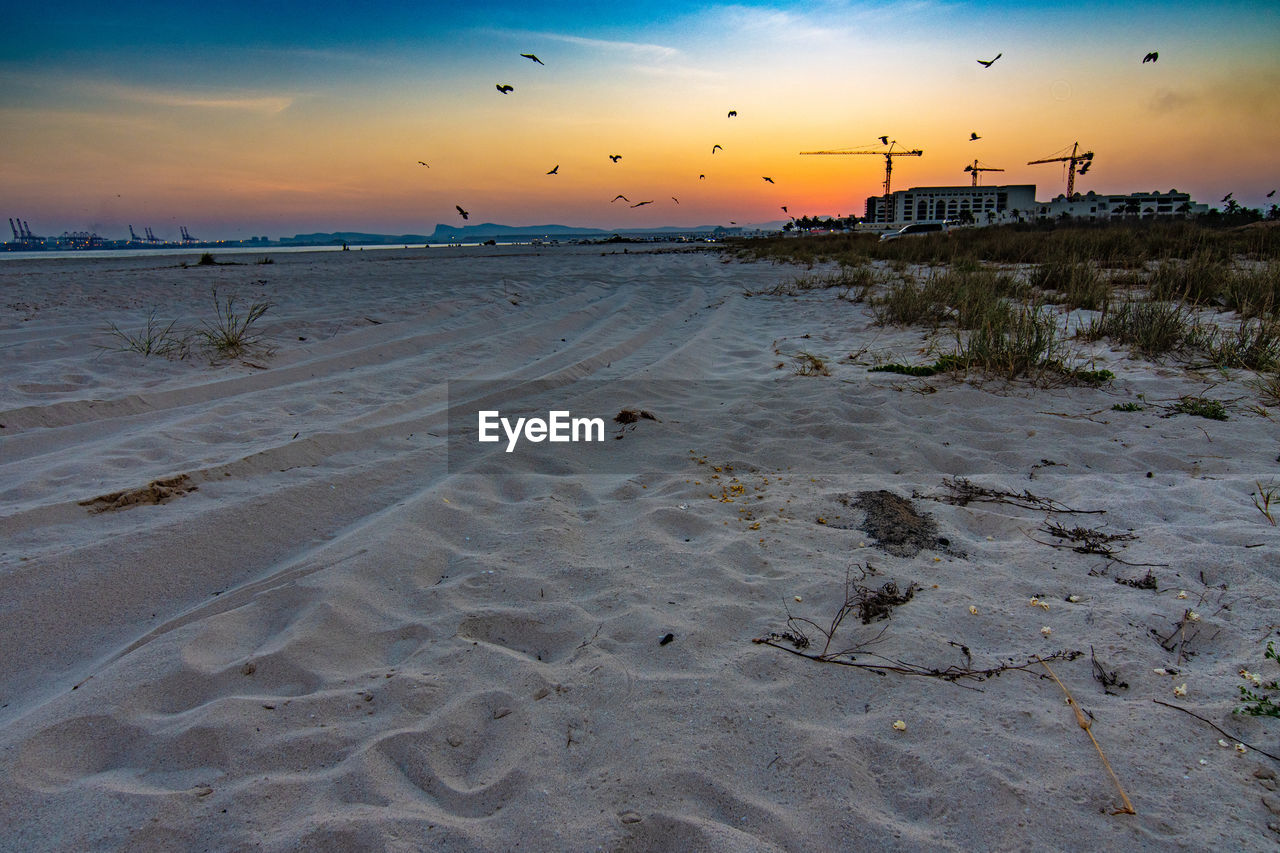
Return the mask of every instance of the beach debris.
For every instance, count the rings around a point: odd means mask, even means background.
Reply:
[[[541,65],[545,65],[537,56],[531,53],[521,53],[520,55],[521,57],[529,59],[535,63]]]
[[[1184,681],[1184,683],[1180,685],[1173,688],[1173,692],[1175,696],[1181,697],[1185,697],[1187,694],[1187,685]]]
[[[1091,645],[1090,650],[1093,673],[1095,678],[1103,687],[1106,695],[1118,695],[1112,692],[1111,688],[1127,689],[1129,685],[1119,679],[1118,670],[1108,671],[1097,658]]]
[[[1028,606],[1037,606],[1047,611],[1049,610],[1049,605],[1045,602],[1041,600],[1036,596],[1032,596],[1028,602]]]
[[[972,615],[978,615],[978,609],[973,605],[969,605],[968,612]]]
[[[891,726],[897,731],[906,731],[906,725],[905,721],[901,720],[896,720]]]
[[[623,425],[636,424],[641,418],[658,422],[662,421],[647,410],[623,409],[613,418],[615,423]]]
[[[984,60],[978,59],[977,62],[985,68],[989,68],[995,61],[1002,57],[1002,53],[998,53],[995,57],[990,60]]]
[[[1062,690],[1075,715],[1079,727],[1085,730],[1098,753],[1105,767],[1113,780],[1123,802],[1123,807],[1112,811],[1112,814],[1137,814],[1124,789],[1097,741],[1091,730],[1092,722],[1081,709],[1064,684],[1053,671],[1045,660],[1039,659],[1040,663]]]
[[[1180,590],[1175,597],[1179,600],[1185,600],[1188,596],[1187,590]]]
[[[913,493],[914,498],[927,499],[954,505],[965,506],[971,502],[985,502],[1002,503],[1041,511],[1068,514],[1105,514],[1106,510],[1084,510],[1071,508],[1053,499],[1039,497],[1026,490],[1020,493],[994,489],[980,486],[963,477],[944,477],[941,484],[950,491],[950,495],[925,495]]]
[[[161,504],[196,490],[197,486],[191,484],[189,475],[183,474],[175,477],[153,480],[145,486],[137,489],[118,491],[78,502],[79,505],[89,507],[91,512],[96,513],[126,509],[136,506]]]
[[[1040,633],[1046,637],[1050,636],[1053,632],[1052,628],[1048,626],[1045,626],[1040,629]]]
[[[674,640],[674,633],[667,633],[660,639],[659,644],[664,646],[670,643]]]
[[[936,522],[928,515],[920,513],[909,500],[884,489],[858,492],[854,499],[841,498],[840,502],[846,506],[862,509],[866,515],[861,528],[875,540],[876,546],[897,557],[914,557],[921,549],[947,550],[950,544],[937,536]]]
[[[1069,594],[1065,600],[1070,603],[1077,603],[1081,600],[1079,595],[1073,594]]]

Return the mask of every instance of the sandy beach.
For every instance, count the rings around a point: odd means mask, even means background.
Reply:
[[[899,850],[1274,850],[1280,835],[1278,721],[1238,714],[1242,668],[1275,679],[1280,667],[1263,653],[1280,626],[1280,534],[1250,497],[1280,478],[1280,410],[1264,405],[1245,373],[1154,363],[1102,342],[1077,346],[1116,378],[1098,387],[871,372],[876,363],[926,361],[925,331],[876,325],[869,309],[826,289],[786,296],[761,293],[809,271],[702,249],[563,245],[301,253],[225,256],[238,263],[197,267],[192,256],[0,260],[0,425],[0,847],[7,850],[736,851]],[[228,358],[142,356],[107,330],[138,331],[149,318],[191,329],[215,316],[215,293],[242,309],[263,302],[260,347]],[[478,442],[478,411],[533,418],[560,410],[605,422],[603,442]],[[1227,421],[1172,411],[1187,394],[1224,401]],[[841,605],[851,606],[828,649],[863,667],[814,660]],[[1114,779],[1039,656],[1086,715]],[[820,356],[830,375],[803,375],[804,353]],[[619,425],[622,410],[652,414]]]

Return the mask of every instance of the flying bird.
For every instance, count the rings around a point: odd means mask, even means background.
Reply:
[[[608,156],[611,161],[615,163],[619,161],[623,157],[621,155],[612,154]]]
[[[723,150],[722,146],[718,144],[714,144],[712,150],[712,154],[714,154],[717,149],[722,150]]]
[[[514,87],[508,84],[497,84],[496,89],[503,94],[507,94],[514,91]]]
[[[618,200],[622,200],[628,202],[630,201],[625,195],[619,194],[613,199],[611,203],[615,202]]]
[[[469,219],[469,212],[465,210],[459,205],[455,205],[458,212],[462,217],[465,221]]]
[[[766,182],[773,184],[774,182],[772,178],[766,176],[762,176],[762,179]]]
[[[674,203],[675,202],[676,204],[680,204],[679,199],[675,197],[671,197]]]
[[[981,139],[981,137],[975,132],[971,132],[970,141],[975,141]]]
[[[700,174],[699,176],[699,180],[705,180],[705,174]]]
[[[980,64],[984,66],[984,68],[988,68],[997,60],[1002,57],[1002,53],[998,53],[997,56],[990,60],[975,60]]]
[[[727,115],[729,118],[735,117],[738,115],[736,110],[730,110]]]
[[[651,199],[647,201],[644,201],[629,205],[631,208],[635,208],[653,203]]]
[[[1153,51],[1146,54],[1142,60],[1142,64],[1149,62],[1156,62],[1158,59],[1158,52]]]
[[[540,65],[545,65],[536,55],[529,53],[523,53],[519,55],[534,62]]]
[[[789,213],[787,206],[781,206],[781,210],[784,212],[788,212]]]
[[[429,168],[429,165],[424,162],[425,161],[418,160],[418,164]]]
[[[1265,198],[1270,198],[1274,196],[1277,190],[1273,190],[1266,194]]]
[[[557,164],[554,168],[546,173],[548,175],[553,175],[558,174],[559,165]]]
[[[882,144],[886,145],[890,144],[889,143],[887,136],[880,136],[879,138]]]

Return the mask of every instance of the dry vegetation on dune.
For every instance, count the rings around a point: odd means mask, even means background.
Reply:
[[[1280,228],[1254,227],[1226,229],[1179,222],[1098,226],[1014,226],[974,229],[882,242],[873,234],[860,233],[742,240],[729,244],[740,258],[806,265],[836,263],[835,272],[810,272],[763,293],[787,296],[810,290],[839,288],[842,299],[867,302],[880,325],[927,327],[937,333],[947,328],[954,336],[954,349],[932,365],[883,365],[896,372],[970,370],[1006,378],[1031,377],[1041,380],[1107,381],[1109,374],[1070,364],[1066,341],[1106,341],[1147,358],[1171,357],[1196,366],[1273,373],[1280,367]]]

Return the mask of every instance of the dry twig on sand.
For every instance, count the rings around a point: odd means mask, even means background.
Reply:
[[[955,505],[965,506],[971,502],[986,502],[1001,503],[1048,512],[1070,514],[1105,514],[1106,510],[1092,510],[1074,509],[1052,499],[1039,497],[1026,490],[1021,493],[991,489],[976,485],[966,478],[943,478],[942,484],[952,492],[948,495],[923,495],[915,492],[912,497],[932,500]]]
[[[1084,713],[1065,686],[1044,660],[1037,657],[1036,659],[1045,669],[1066,695],[1068,703],[1074,711],[1078,725],[1085,730],[1112,778],[1117,788],[1124,805],[1119,809],[1113,810],[1112,814],[1137,814],[1124,789],[1097,741],[1091,730],[1092,722]]]

